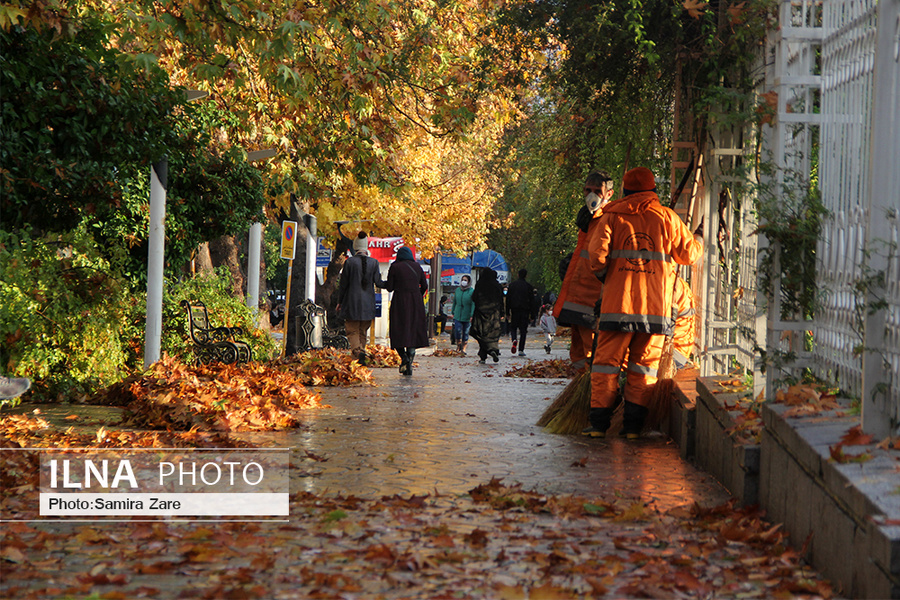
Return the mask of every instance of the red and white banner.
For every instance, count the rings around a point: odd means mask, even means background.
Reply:
[[[368,237],[368,248],[371,256],[381,262],[391,262],[395,260],[397,251],[400,247],[406,245],[401,237],[392,237],[382,238]],[[409,247],[413,252],[414,257],[418,260],[420,257],[415,247],[410,245]]]

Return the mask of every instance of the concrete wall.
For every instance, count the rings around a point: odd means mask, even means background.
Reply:
[[[804,551],[807,561],[840,588],[839,594],[852,598],[900,598],[900,452],[874,445],[844,447],[844,453],[872,456],[867,460],[837,464],[831,457],[831,450],[852,427],[859,424],[859,417],[842,410],[801,418],[785,418],[788,406],[766,402],[762,408],[763,429],[758,441],[735,435],[735,418],[742,413],[733,409],[742,394],[723,391],[717,382],[725,378],[695,378],[692,391],[690,380],[678,380],[677,398],[666,431],[678,443],[684,457],[691,458],[713,475],[744,505],[759,503],[772,523],[782,523],[795,548]]]

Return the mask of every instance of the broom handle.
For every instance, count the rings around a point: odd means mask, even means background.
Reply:
[[[598,338],[600,317],[598,315],[595,319],[594,324],[592,330],[592,341],[591,360],[586,366],[588,371],[592,370],[592,366],[593,360],[595,355],[598,342]]]
[[[676,205],[693,170],[694,164],[694,157],[692,156],[690,161],[677,188],[673,194],[668,205],[669,207],[674,209],[675,205]]]

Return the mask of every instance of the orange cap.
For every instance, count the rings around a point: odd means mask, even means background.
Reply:
[[[630,192],[653,191],[656,187],[655,178],[651,170],[645,167],[637,167],[626,172],[623,179],[623,187],[626,191]]]

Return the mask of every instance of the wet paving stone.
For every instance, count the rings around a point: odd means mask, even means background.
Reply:
[[[374,369],[375,386],[317,389],[331,408],[303,413],[304,428],[291,433],[266,434],[267,443],[294,448],[294,489],[316,493],[329,492],[369,496],[467,492],[474,486],[494,478],[543,493],[632,498],[660,510],[695,503],[708,507],[727,501],[729,494],[714,478],[681,459],[676,446],[665,436],[652,434],[632,443],[619,438],[603,440],[549,434],[534,424],[551,401],[564,389],[565,380],[506,378],[502,374],[530,359],[504,357],[499,364],[478,365],[477,358],[418,356],[412,377],[400,375],[396,369]],[[542,353],[534,353],[536,361],[547,357]]]

